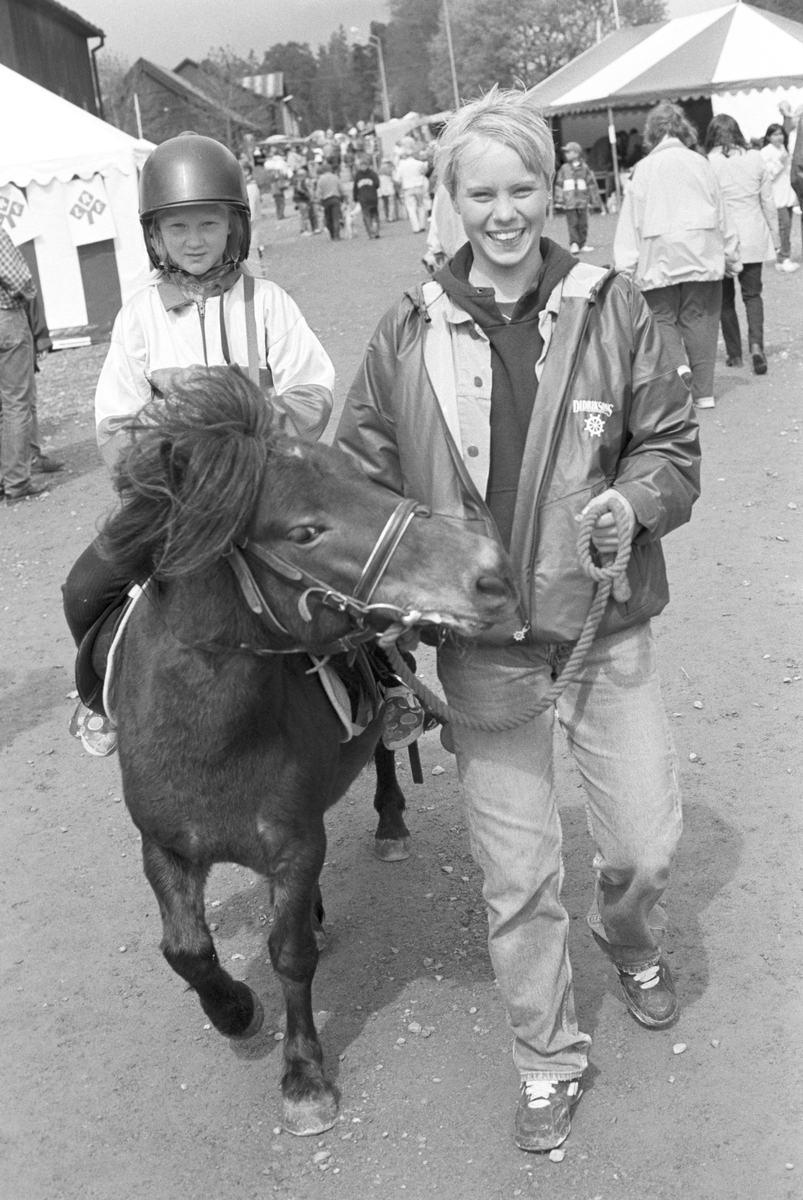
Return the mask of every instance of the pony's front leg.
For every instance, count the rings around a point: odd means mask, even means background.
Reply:
[[[144,870],[158,900],[163,926],[162,951],[168,963],[198,994],[202,1008],[218,1031],[229,1037],[246,1038],[254,1036],[262,1025],[264,1013],[259,998],[248,985],[233,979],[220,965],[204,913],[204,889],[208,868],[181,857],[143,836],[143,854]]]
[[[338,1104],[334,1088],[326,1079],[323,1068],[323,1052],[313,1020],[311,989],[319,953],[314,931],[311,899],[318,894],[317,881],[324,854],[323,848],[314,866],[309,863],[309,845],[290,856],[293,867],[276,886],[275,895],[274,925],[269,940],[270,957],[283,989],[286,1006],[286,1032],[283,1046],[285,1066],[281,1083],[283,1099],[283,1125],[287,1132],[301,1136],[318,1134],[332,1127],[338,1116]]]
[[[400,861],[410,857],[410,834],[404,820],[406,801],[397,779],[394,752],[386,748],[380,740],[375,749],[374,758],[376,773],[376,789],[374,799],[374,807],[379,817],[375,838],[375,854],[381,861]]]

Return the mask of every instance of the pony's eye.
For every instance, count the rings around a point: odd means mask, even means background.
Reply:
[[[307,525],[294,527],[285,534],[285,540],[286,540],[298,545],[303,545],[308,544],[316,540],[322,532],[320,528]]]

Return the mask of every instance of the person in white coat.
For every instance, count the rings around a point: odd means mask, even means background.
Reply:
[[[658,322],[665,340],[682,356],[685,350],[691,373],[692,398],[697,408],[714,408],[714,372],[723,283],[723,278],[741,271],[738,240],[714,172],[704,156],[692,149],[697,139],[696,131],[678,106],[664,101],[649,112],[643,137],[650,154],[637,163],[624,198],[614,242],[615,266],[638,285]]]
[[[738,232],[743,269],[739,277],[741,294],[747,317],[749,351],[754,374],[767,374],[767,363],[764,351],[764,315],[762,295],[762,267],[765,260],[775,258],[781,247],[777,212],[773,197],[772,179],[767,164],[758,150],[750,149],[736,120],[727,114],[718,114],[709,124],[706,136],[705,149]],[[731,278],[723,282],[721,325],[726,347],[727,365],[739,367],[743,363],[741,334],[735,304],[735,285]]]
[[[782,124],[772,123],[767,129],[761,154],[766,163],[772,180],[773,190],[773,199],[776,206],[779,224],[780,254],[776,269],[785,273],[793,273],[800,269],[800,264],[791,259],[791,244],[792,212],[798,200],[791,185],[791,156],[788,145],[788,135]]]
[[[426,200],[428,168],[426,163],[414,155],[411,150],[405,148],[396,168],[395,178],[400,187],[403,201],[413,233],[423,232],[426,227]]]

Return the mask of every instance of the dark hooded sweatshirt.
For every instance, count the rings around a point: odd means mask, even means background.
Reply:
[[[435,277],[446,293],[469,314],[490,339],[492,364],[490,468],[486,499],[504,545],[509,548],[517,490],[526,439],[538,387],[535,366],[544,347],[537,320],[552,290],[576,264],[577,260],[559,245],[546,238],[540,238],[540,250],[543,262],[531,287],[517,302],[509,318],[498,308],[493,288],[476,288],[468,281],[474,254],[467,242]]]

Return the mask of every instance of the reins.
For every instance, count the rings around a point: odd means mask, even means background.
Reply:
[[[618,540],[617,554],[612,562],[599,566],[592,560],[591,545],[592,532],[600,513],[600,506],[590,508],[581,519],[577,542],[577,553],[583,570],[598,586],[581,633],[562,671],[544,696],[532,705],[508,717],[494,720],[470,716],[455,709],[443,700],[410,670],[395,645],[386,647],[385,651],[393,669],[407,686],[419,697],[425,707],[443,723],[489,732],[506,732],[529,722],[553,705],[580,671],[599,626],[612,590],[617,601],[629,599],[630,589],[625,576],[631,553],[631,544],[626,513],[621,501],[608,497],[609,509],[614,515]]]
[[[171,633],[185,648],[214,653],[245,654],[260,657],[303,654],[325,659],[335,654],[356,652],[360,646],[377,638],[378,631],[367,624],[368,618],[380,614],[390,620],[411,624],[417,615],[392,604],[372,602],[371,598],[384,575],[410,524],[415,517],[430,517],[431,510],[412,499],[404,499],[396,507],[377,538],[352,593],[343,592],[329,585],[309,572],[254,541],[246,539],[229,549],[223,557],[233,573],[248,607],[262,622],[273,636],[291,640],[289,646],[261,646],[245,643],[234,646],[211,642],[189,642]],[[323,645],[297,641],[275,613],[246,560],[248,555],[255,559],[273,575],[301,592],[297,602],[299,613],[305,622],[311,622],[310,600],[315,599],[324,607],[346,614],[356,627],[350,632]]]

